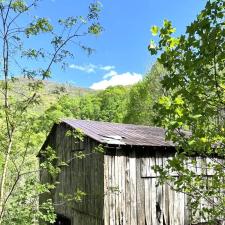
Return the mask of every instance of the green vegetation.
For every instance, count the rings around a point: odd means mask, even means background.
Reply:
[[[219,160],[211,161],[204,166],[215,171],[209,182],[205,177],[187,169],[184,164],[194,153],[213,160],[214,155],[224,158],[225,152],[225,120],[224,116],[225,100],[224,54],[225,43],[224,14],[225,4],[223,0],[208,1],[205,8],[191,25],[187,27],[185,35],[174,37],[175,29],[169,21],[165,20],[162,29],[154,25],[151,30],[154,36],[159,35],[157,44],[152,41],[148,47],[151,54],[160,54],[157,62],[146,75],[142,81],[131,87],[116,86],[110,87],[103,91],[95,92],[88,89],[79,89],[67,84],[60,85],[46,80],[51,77],[51,69],[54,64],[64,67],[66,63],[66,59],[74,54],[66,48],[68,42],[83,35],[97,35],[103,30],[98,21],[99,3],[90,5],[87,17],[69,17],[58,21],[62,28],[64,36],[57,35],[53,32],[54,28],[45,18],[36,18],[28,24],[22,24],[20,29],[16,21],[21,16],[25,16],[39,1],[35,0],[28,6],[25,1],[18,0],[0,1],[1,21],[3,25],[1,40],[1,50],[3,69],[3,79],[0,83],[0,94],[2,100],[0,104],[0,141],[1,145],[0,154],[0,224],[35,224],[40,219],[47,222],[55,222],[54,202],[49,200],[38,207],[38,196],[54,188],[55,184],[40,184],[37,175],[44,167],[53,175],[60,173],[60,167],[54,167],[53,162],[57,157],[53,149],[45,149],[46,160],[39,169],[36,156],[53,123],[59,122],[60,118],[69,117],[102,121],[151,125],[157,125],[166,128],[167,138],[177,144],[177,154],[169,163],[166,171],[156,168],[161,174],[161,182],[172,181],[175,189],[191,195],[192,199],[189,203],[193,211],[215,223],[225,217],[224,181],[225,177],[224,166]],[[23,49],[22,43],[41,33],[43,35],[47,33],[50,37],[49,42],[53,50],[47,53],[42,49]],[[15,78],[12,60],[14,56],[25,58],[30,62],[40,60],[40,68],[22,68],[20,72],[24,78]],[[63,197],[70,201],[80,201],[84,193],[80,189],[73,195]],[[176,180],[170,175],[169,170],[177,171],[181,176]],[[92,51],[91,47],[80,45],[89,55]],[[203,198],[208,203],[199,210],[199,205]],[[185,135],[184,130],[191,131],[191,135]],[[103,151],[100,147],[94,151]],[[60,162],[60,166],[64,165],[66,162]],[[196,160],[192,160],[192,164],[196,164]],[[193,217],[193,222],[198,219]],[[77,155],[81,158],[86,156]]]
[[[163,182],[170,180],[174,182],[174,188],[191,196],[190,206],[194,213],[193,222],[197,219],[199,215],[208,220],[213,224],[217,224],[225,219],[225,205],[224,190],[225,168],[223,163],[218,159],[212,158],[216,156],[224,159],[225,153],[225,116],[224,112],[225,102],[225,72],[224,68],[225,36],[225,4],[224,0],[217,0],[213,1],[207,1],[205,8],[187,28],[185,35],[178,37],[174,37],[175,28],[173,28],[171,22],[165,20],[162,28],[152,27],[152,33],[159,36],[159,41],[157,45],[151,42],[149,49],[152,54],[162,53],[159,58],[159,62],[165,67],[168,72],[161,82],[166,92],[160,99],[157,106],[158,117],[157,124],[166,128],[167,132],[167,138],[177,144],[177,155],[171,160],[167,170],[161,172]],[[204,168],[211,169],[215,172],[210,178],[206,179],[204,173],[198,174],[187,168],[186,164],[188,157],[198,155],[210,159],[205,161]],[[179,176],[177,180],[170,176],[169,170],[178,172]],[[182,131],[187,130],[192,133],[188,136]],[[206,203],[200,209],[199,204],[204,201]],[[192,164],[196,165],[196,160],[192,159]]]
[[[69,94],[62,93],[58,100],[47,109],[40,118],[40,122],[42,125],[42,129],[48,132],[52,124],[59,121],[62,117],[71,117],[79,119],[88,119],[92,120],[122,123],[142,124],[147,125],[153,125],[157,113],[153,111],[153,107],[159,97],[162,93],[162,89],[160,81],[166,72],[161,65],[156,63],[141,82],[131,87],[115,86],[117,87],[110,87],[103,91],[98,92],[88,93],[82,96],[72,96]]]
[[[39,170],[36,156],[45,137],[45,133],[41,130],[39,117],[50,104],[49,101],[56,101],[58,97],[54,96],[66,91],[65,86],[61,86],[49,97],[45,96],[49,94],[44,88],[47,84],[51,93],[50,83],[45,81],[51,76],[53,66],[65,67],[68,57],[72,57],[74,53],[68,49],[76,50],[70,46],[74,43],[74,39],[79,40],[79,47],[90,54],[93,50],[81,42],[83,36],[97,35],[103,30],[98,21],[101,6],[98,2],[89,4],[87,16],[70,17],[59,20],[57,29],[55,29],[46,18],[40,18],[33,15],[37,6],[42,3],[38,0],[4,0],[0,2],[0,34],[1,75],[0,90],[1,101],[0,104],[0,126],[1,130],[0,139],[1,146],[0,153],[0,224],[37,224],[40,219],[46,222],[54,222],[55,218],[54,207],[54,203],[50,199],[38,206],[38,196],[54,188],[55,184],[40,184],[38,177],[38,173],[44,168],[56,174],[60,172],[60,168],[54,168],[53,163],[56,158],[54,150],[47,153],[48,157],[45,163],[41,164],[41,168]],[[32,46],[32,39],[40,36],[45,37],[45,42],[49,44],[47,49],[40,48],[40,49],[29,48],[26,46]],[[26,79],[18,79],[15,77],[19,74]]]
[[[140,82],[132,87],[130,91],[128,104],[127,108],[127,112],[126,114],[123,122],[127,123],[138,124],[149,125],[153,125],[157,112],[154,111],[153,108],[158,99],[158,97],[162,95],[163,90],[160,82],[166,73],[166,70],[158,63],[156,63],[147,74],[142,82]]]

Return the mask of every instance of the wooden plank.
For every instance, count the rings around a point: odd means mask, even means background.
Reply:
[[[119,165],[118,169],[118,173],[119,189],[118,197],[119,203],[118,201],[119,211],[119,223],[117,223],[121,225],[125,224],[123,219],[124,215],[124,212],[123,201],[125,201],[125,198],[123,198],[125,189],[125,169],[123,161],[124,161],[123,158],[124,158],[119,150],[118,154],[119,153],[117,157],[118,157],[118,165]]]
[[[151,216],[152,216],[151,213],[151,202],[152,204],[151,197],[151,192],[152,194],[151,187],[151,180],[150,178],[146,178],[145,180],[144,178],[144,188],[145,188],[144,192],[145,192],[144,196],[145,200],[144,198],[145,219],[146,225],[152,225]]]
[[[92,210],[93,208],[93,213],[97,218],[99,214],[100,205],[97,204],[98,192],[99,187],[97,186],[102,185],[99,183],[98,176],[98,161],[100,161],[96,159],[98,159],[98,155],[97,153],[93,153],[92,156],[92,161],[93,165],[92,170],[92,181],[91,192],[93,201]],[[92,145],[91,152],[93,152],[94,147],[98,146],[92,142]]]
[[[131,196],[130,179],[130,159],[128,155],[126,158],[126,176],[125,197],[126,210],[125,214],[126,220],[126,224],[129,225],[131,224]]]
[[[169,193],[168,188],[169,188],[167,183],[164,183],[162,188],[163,190],[162,200],[163,202],[163,210],[162,208],[163,214],[163,220],[165,225],[168,225],[169,223]],[[167,163],[168,157],[170,155],[166,154],[163,154],[162,161],[163,166],[164,168]]]
[[[158,222],[157,223],[156,210],[156,178],[151,178],[151,190],[150,188],[151,192],[151,212],[152,224],[157,224]]]
[[[160,225],[162,224],[163,225],[163,188],[162,190],[163,186],[162,185],[158,185],[158,177],[156,180],[156,186],[157,184],[156,191],[156,212],[157,220],[157,224]],[[163,166],[163,161],[162,156],[163,156],[161,152],[159,151],[157,152],[156,153],[156,165],[157,165],[162,168]]]
[[[143,178],[147,178],[156,177],[157,175],[153,169],[151,168],[154,167],[156,165],[155,156],[149,156],[151,157],[142,158],[141,161],[141,177]]]
[[[197,175],[201,175],[203,170],[202,169],[202,165],[203,167],[202,162],[202,158],[200,157],[196,157],[196,173]]]
[[[109,225],[110,224],[109,217],[109,194],[108,190],[109,184],[109,156],[105,155],[104,156],[104,221],[105,225]]]
[[[90,188],[91,182],[90,184],[90,179],[89,179],[91,175],[90,173],[91,167],[91,162],[90,157],[91,156],[87,155],[84,160],[85,167],[84,186],[84,192],[87,194],[85,200],[86,200],[84,204],[84,209],[86,213],[90,213]],[[84,153],[87,154],[89,153],[90,146],[91,142],[90,138],[87,138],[86,145],[86,149]],[[81,166],[79,161],[79,166],[78,170],[75,172],[79,172],[78,173],[77,176],[79,175],[82,176],[82,173],[78,171],[81,169],[80,166]],[[79,150],[79,145],[77,145],[77,150]],[[80,185],[81,184],[77,184],[78,188]]]
[[[158,185],[156,188],[156,210],[157,224],[159,225],[163,224],[163,212],[164,214],[163,209],[163,191],[162,187],[163,187],[162,185]],[[157,179],[156,182],[158,182]]]
[[[100,204],[97,204],[101,206],[99,207],[100,213],[100,220],[103,221],[104,215],[103,217],[104,203],[104,154],[100,154],[99,157],[100,157],[98,169],[99,173],[98,172],[97,176],[100,181],[100,185],[98,183],[98,186],[100,186],[99,192],[99,198]]]
[[[167,189],[169,190],[169,224],[173,225],[171,224],[175,225],[174,216],[174,212],[175,214],[174,209],[175,211],[174,206],[174,199],[175,201],[174,197],[174,193],[175,194],[173,190],[171,188]],[[170,183],[169,185],[171,185]]]
[[[114,191],[115,187],[115,156],[112,156],[111,159],[111,173],[112,177],[111,184],[111,212],[110,217],[112,220],[112,224],[110,225],[116,225],[115,214],[116,214],[115,203],[115,189]]]
[[[113,183],[111,182],[113,182],[112,178],[113,180],[112,176],[113,178],[113,173],[111,173],[115,170],[112,170],[113,158],[112,156],[109,156],[109,184],[108,188],[110,189],[108,189],[109,195],[109,211],[110,225],[114,225],[114,221],[113,208],[114,207],[113,200],[112,189],[111,191]]]
[[[141,169],[140,167],[141,171],[141,176],[142,178],[149,177],[150,177],[150,170],[148,169],[150,165],[149,164],[149,159],[148,157],[144,157],[142,158],[141,159]]]
[[[184,194],[180,192],[177,192],[177,210],[178,208],[177,213],[178,211],[177,216],[177,220],[179,225],[184,225]]]
[[[132,151],[130,155],[130,182],[131,204],[131,225],[137,225],[137,213],[136,208],[137,210],[136,193],[137,192],[136,185],[136,158],[135,151]]]
[[[145,205],[145,187],[144,180],[146,180],[141,177],[141,162],[142,158],[136,158],[136,176],[137,196],[136,194],[137,200],[137,224],[140,225],[145,225],[145,209],[144,211]],[[149,189],[148,191],[150,191]]]
[[[122,156],[121,169],[121,183],[122,181],[121,186],[121,192],[122,196],[121,201],[121,219],[122,217],[121,225],[125,225],[126,223],[126,156]]]
[[[179,209],[180,205],[178,204],[180,204],[179,200],[180,202],[179,197],[179,193],[175,191],[173,191],[174,197],[173,201],[174,207],[174,225],[179,225],[179,214],[180,210]]]
[[[119,158],[117,154],[117,152],[116,150],[115,160],[114,177],[114,187],[113,187],[115,191],[114,193],[115,203],[115,224],[119,224],[119,219],[120,221],[119,214],[119,161],[118,163]]]
[[[170,217],[169,212],[169,186],[165,183],[163,186],[163,219],[165,224],[168,225],[169,223],[169,215]]]
[[[153,167],[156,166],[156,157],[155,156],[151,156],[149,159],[149,164],[148,171],[149,177],[156,177],[157,175],[154,170]]]
[[[190,210],[188,205],[188,201],[190,197],[188,195],[184,195],[184,223],[185,225],[190,224]]]

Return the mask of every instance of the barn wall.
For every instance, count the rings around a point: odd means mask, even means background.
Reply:
[[[158,178],[151,168],[154,165],[162,165],[171,155],[160,154],[160,152],[152,152],[142,156],[133,150],[128,153],[125,153],[120,150],[117,150],[115,155],[105,155],[104,174],[105,197],[104,202],[105,206],[104,213],[105,225],[188,225],[188,218],[186,206],[186,199],[184,194],[173,191],[168,184],[156,186]]]
[[[170,184],[165,184],[157,187],[158,176],[151,168],[151,166],[158,165],[165,165],[167,161],[173,154],[166,150],[161,151],[152,149],[145,151],[133,148],[129,149],[109,149],[105,155],[91,152],[99,144],[86,136],[84,142],[75,143],[71,137],[66,137],[65,134],[69,127],[63,124],[56,127],[56,130],[50,135],[49,144],[57,150],[58,157],[63,161],[67,161],[74,157],[74,152],[81,151],[88,155],[83,159],[76,159],[72,160],[68,167],[64,167],[58,179],[60,183],[52,194],[55,203],[59,203],[56,207],[56,212],[65,216],[72,220],[72,225],[171,225],[189,225],[188,219],[187,198],[184,194],[173,191]],[[78,188],[87,194],[81,203],[61,204],[63,200],[59,197],[59,193],[68,194],[73,194]],[[41,172],[41,178],[42,182],[47,182],[51,181],[50,176],[45,172]],[[208,176],[214,171],[207,171]],[[195,167],[197,171],[199,167]],[[41,198],[46,199],[46,196]],[[177,174],[172,175],[177,176]]]
[[[87,137],[84,138],[84,142],[75,142],[72,137],[65,136],[65,134],[69,128],[68,126],[62,124],[56,127],[56,131],[52,140],[55,140],[55,146],[59,160],[66,162],[74,157],[74,153],[81,151],[87,156],[82,159],[73,159],[68,167],[63,167],[61,172],[57,180],[60,182],[57,186],[56,190],[52,193],[53,199],[56,204],[56,213],[63,215],[71,219],[73,225],[99,225],[103,224],[103,202],[104,198],[103,165],[103,154],[95,153],[92,152],[93,148],[99,145],[95,141]],[[61,192],[65,195],[72,194],[78,189],[86,193],[86,195],[81,203],[71,202],[67,204],[63,204],[63,199],[59,195]],[[46,175],[42,174],[42,181],[46,180]]]
[[[55,140],[56,130],[52,128],[51,133],[47,138],[46,142],[45,142],[43,147],[41,148],[44,149],[49,145],[54,149],[55,149],[56,143],[55,145]],[[41,169],[40,171],[39,178],[41,183],[43,184],[47,183],[51,183],[52,182],[52,178],[46,170]],[[45,202],[47,199],[51,199],[52,197],[53,196],[49,193],[45,193],[41,195],[40,195],[39,199],[39,203],[41,204]],[[41,154],[39,156],[38,154],[39,160],[39,164],[43,163],[44,159],[45,160]],[[40,222],[41,224],[43,223],[41,222]]]

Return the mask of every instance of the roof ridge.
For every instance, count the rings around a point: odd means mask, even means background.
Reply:
[[[101,121],[86,119],[78,119],[70,117],[66,117],[68,118],[63,118],[59,119],[62,121],[66,120],[81,121],[91,122],[91,123],[93,122],[107,124],[112,124],[122,126],[135,126],[139,127],[154,128],[162,130],[164,130],[164,128],[150,125],[137,124],[125,123],[112,122],[106,121]]]
[[[123,137],[123,143],[121,143],[125,145],[142,146],[165,146],[163,147],[174,146],[171,142],[165,140],[165,130],[162,128],[140,125],[124,124],[99,121],[87,120],[83,120],[71,118],[64,118],[60,121],[67,124],[75,129],[79,128],[83,131],[85,135],[90,137],[101,143],[112,144],[118,145],[120,142],[115,139],[109,137],[112,136],[118,136]]]

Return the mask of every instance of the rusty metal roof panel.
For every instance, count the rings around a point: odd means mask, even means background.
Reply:
[[[104,122],[85,120],[69,119],[65,118],[67,119],[62,119],[62,122],[67,124],[72,127],[76,129],[81,129],[84,133],[86,135],[101,143],[118,145],[145,146],[162,146],[169,147],[174,145],[171,142],[165,141],[165,130],[161,128],[140,125],[124,124]]]

